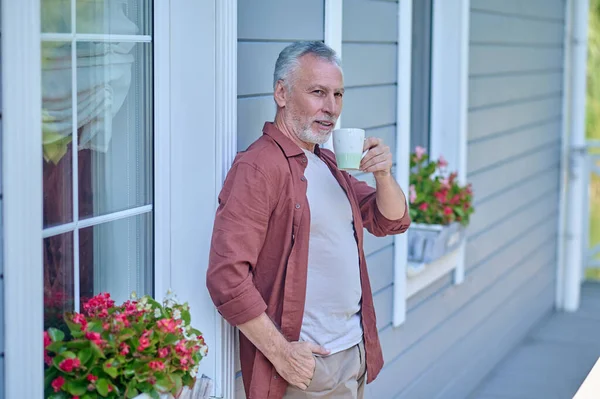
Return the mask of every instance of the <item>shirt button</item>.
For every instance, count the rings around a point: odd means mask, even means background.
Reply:
[[[278,375],[274,375],[273,377],[276,381],[278,379]]]
[[[307,159],[306,158],[302,158],[301,161],[302,163],[306,163],[307,161]]]
[[[295,204],[295,208],[298,209],[300,209],[301,205],[300,207],[300,204],[296,203],[298,204]]]
[[[303,175],[300,180],[303,182],[307,180],[306,179]]]

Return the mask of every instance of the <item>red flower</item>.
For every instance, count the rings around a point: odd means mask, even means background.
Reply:
[[[86,338],[94,343],[99,346],[102,346],[104,342],[101,338],[101,337],[100,333],[94,332],[86,332],[85,337]]]
[[[46,365],[51,366],[52,364],[52,357],[50,357],[47,351],[44,351],[44,361]]]
[[[163,362],[161,361],[151,361],[150,363],[149,361],[149,366],[151,369],[160,371],[164,370],[165,366]]]
[[[44,331],[44,348],[45,348],[51,344],[52,342],[51,338],[48,332],[46,331]]]
[[[427,211],[428,207],[428,204],[427,203],[422,203],[419,207],[418,206],[419,210],[423,211]]]
[[[98,377],[92,374],[88,374],[87,376],[87,380],[92,383],[97,381],[98,379]]]
[[[61,376],[60,376],[53,380],[53,381],[51,384],[51,385],[55,392],[59,392],[62,387],[65,383],[65,379]]]
[[[86,303],[84,305],[84,310],[88,316],[97,316],[103,318],[108,316],[108,309],[114,307],[114,301],[110,297],[110,293],[101,293],[92,298]]]
[[[447,216],[452,214],[453,212],[453,210],[449,207],[445,207],[443,213],[444,211],[444,215],[448,215]]]
[[[72,372],[74,368],[75,369],[79,368],[81,365],[80,360],[77,358],[71,358],[63,360],[59,365],[59,368],[66,372]]]

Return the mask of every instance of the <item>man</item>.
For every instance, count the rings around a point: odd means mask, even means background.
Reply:
[[[344,92],[342,70],[335,52],[320,42],[301,42],[290,45],[279,54],[274,73],[274,97],[277,107],[274,123],[265,123],[262,136],[236,158],[222,189],[215,221],[207,277],[207,286],[217,308],[226,320],[240,330],[240,352],[243,380],[248,399],[341,398],[362,398],[365,383],[374,380],[383,364],[371,291],[363,249],[363,226],[376,236],[403,233],[410,225],[404,193],[391,175],[392,155],[380,139],[368,138],[364,146],[368,151],[361,163],[361,170],[375,174],[376,190],[337,168],[333,153],[320,148],[329,138],[341,111]]]

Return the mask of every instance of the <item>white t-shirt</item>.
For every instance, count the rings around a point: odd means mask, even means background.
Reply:
[[[308,263],[308,273],[305,308],[300,336],[302,340],[319,344],[334,353],[350,348],[362,340],[362,329],[360,317],[360,302],[362,294],[360,276],[358,249],[354,234],[352,210],[347,196],[327,166],[320,158],[310,151],[304,151],[309,159],[305,174],[308,184],[307,194],[311,216]]]

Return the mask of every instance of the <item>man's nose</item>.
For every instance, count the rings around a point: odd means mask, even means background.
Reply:
[[[323,109],[324,112],[330,115],[335,115],[336,113],[337,105],[335,95],[334,93],[327,95],[326,99],[324,100]]]

